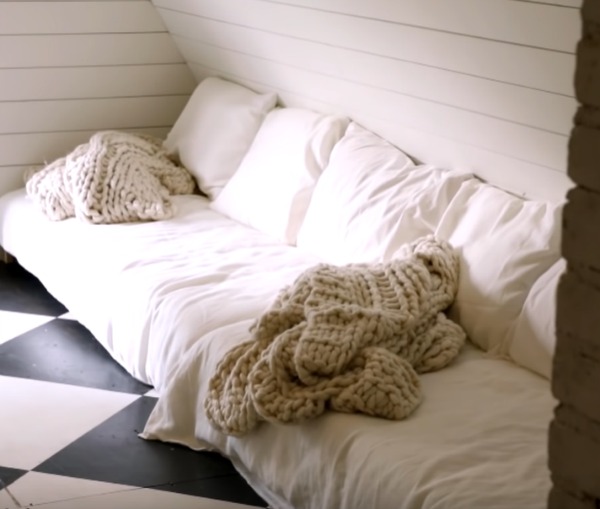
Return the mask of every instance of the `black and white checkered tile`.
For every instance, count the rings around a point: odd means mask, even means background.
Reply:
[[[114,361],[84,327],[70,317],[65,308],[48,294],[38,280],[15,264],[0,264],[0,509],[41,506],[45,509],[118,508],[162,509],[166,508],[229,509],[266,506],[234,469],[229,461],[214,453],[196,452],[169,444],[144,441],[137,436],[156,402],[152,389],[132,378]]]

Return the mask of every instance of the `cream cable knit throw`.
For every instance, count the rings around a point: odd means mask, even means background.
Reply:
[[[288,423],[316,417],[328,409],[349,413],[356,412],[398,420],[407,417],[422,401],[418,374],[439,369],[447,365],[458,353],[465,340],[465,332],[442,313],[453,301],[457,290],[459,265],[458,257],[449,244],[427,236],[405,247],[399,258],[386,264],[337,266],[321,264],[304,272],[291,286],[283,290],[272,305],[251,327],[252,338],[232,349],[224,356],[210,381],[204,408],[212,425],[226,434],[241,435],[253,429],[261,420]]]
[[[172,162],[162,148],[161,141],[150,136],[136,135],[114,131],[104,131],[94,134],[88,143],[80,145],[65,157],[59,159],[39,170],[26,176],[26,190],[50,220],[61,220],[71,217],[76,217],[90,223],[98,224],[117,223],[144,220],[157,220],[169,218],[174,213],[169,194],[192,194],[195,187],[193,178],[188,171]]]

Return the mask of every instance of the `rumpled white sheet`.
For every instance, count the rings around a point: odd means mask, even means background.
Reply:
[[[188,349],[206,333],[223,325],[257,316],[267,307],[283,285],[291,283],[302,270],[318,262],[317,258],[237,223],[208,208],[208,200],[198,196],[173,196],[173,202],[178,211],[173,219],[158,222],[105,225],[90,225],[71,218],[61,222],[49,222],[22,190],[0,198],[0,244],[18,259],[23,266],[38,276],[45,285],[133,376],[161,390],[169,373]]]
[[[405,421],[390,421],[359,415],[330,413],[301,425],[262,424],[247,436],[239,438],[223,435],[211,427],[203,411],[203,403],[209,378],[227,350],[245,339],[250,320],[221,328],[209,334],[190,351],[169,383],[148,421],[143,436],[184,444],[195,449],[216,449],[230,457],[238,470],[272,507],[279,509],[516,509],[544,509],[551,484],[547,467],[547,430],[554,404],[547,381],[506,361],[490,358],[470,345],[452,365],[440,371],[422,376],[424,403]]]

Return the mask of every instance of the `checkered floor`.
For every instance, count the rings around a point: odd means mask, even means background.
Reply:
[[[183,508],[229,509],[267,506],[236,472],[229,461],[213,453],[196,452],[169,444],[145,441],[137,437],[156,401],[151,388],[135,380],[113,361],[87,330],[69,315],[64,307],[47,293],[39,281],[15,264],[0,264],[0,509],[42,506],[46,509],[112,508],[174,509]]]

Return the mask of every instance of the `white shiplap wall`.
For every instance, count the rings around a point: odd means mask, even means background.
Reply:
[[[570,183],[566,175],[567,142],[576,106],[573,89],[574,53],[580,30],[579,9],[581,0],[368,0],[152,0],[197,79],[210,75],[221,75],[260,90],[277,90],[284,105],[305,107],[347,114],[420,160],[444,166],[471,170],[500,186],[528,196],[561,199]]]
[[[174,122],[194,87],[195,80],[150,0],[58,1],[5,1],[0,1],[0,194],[21,185],[23,169],[57,158],[79,143],[86,141],[93,132],[102,129],[120,129],[146,132],[162,136]]]

